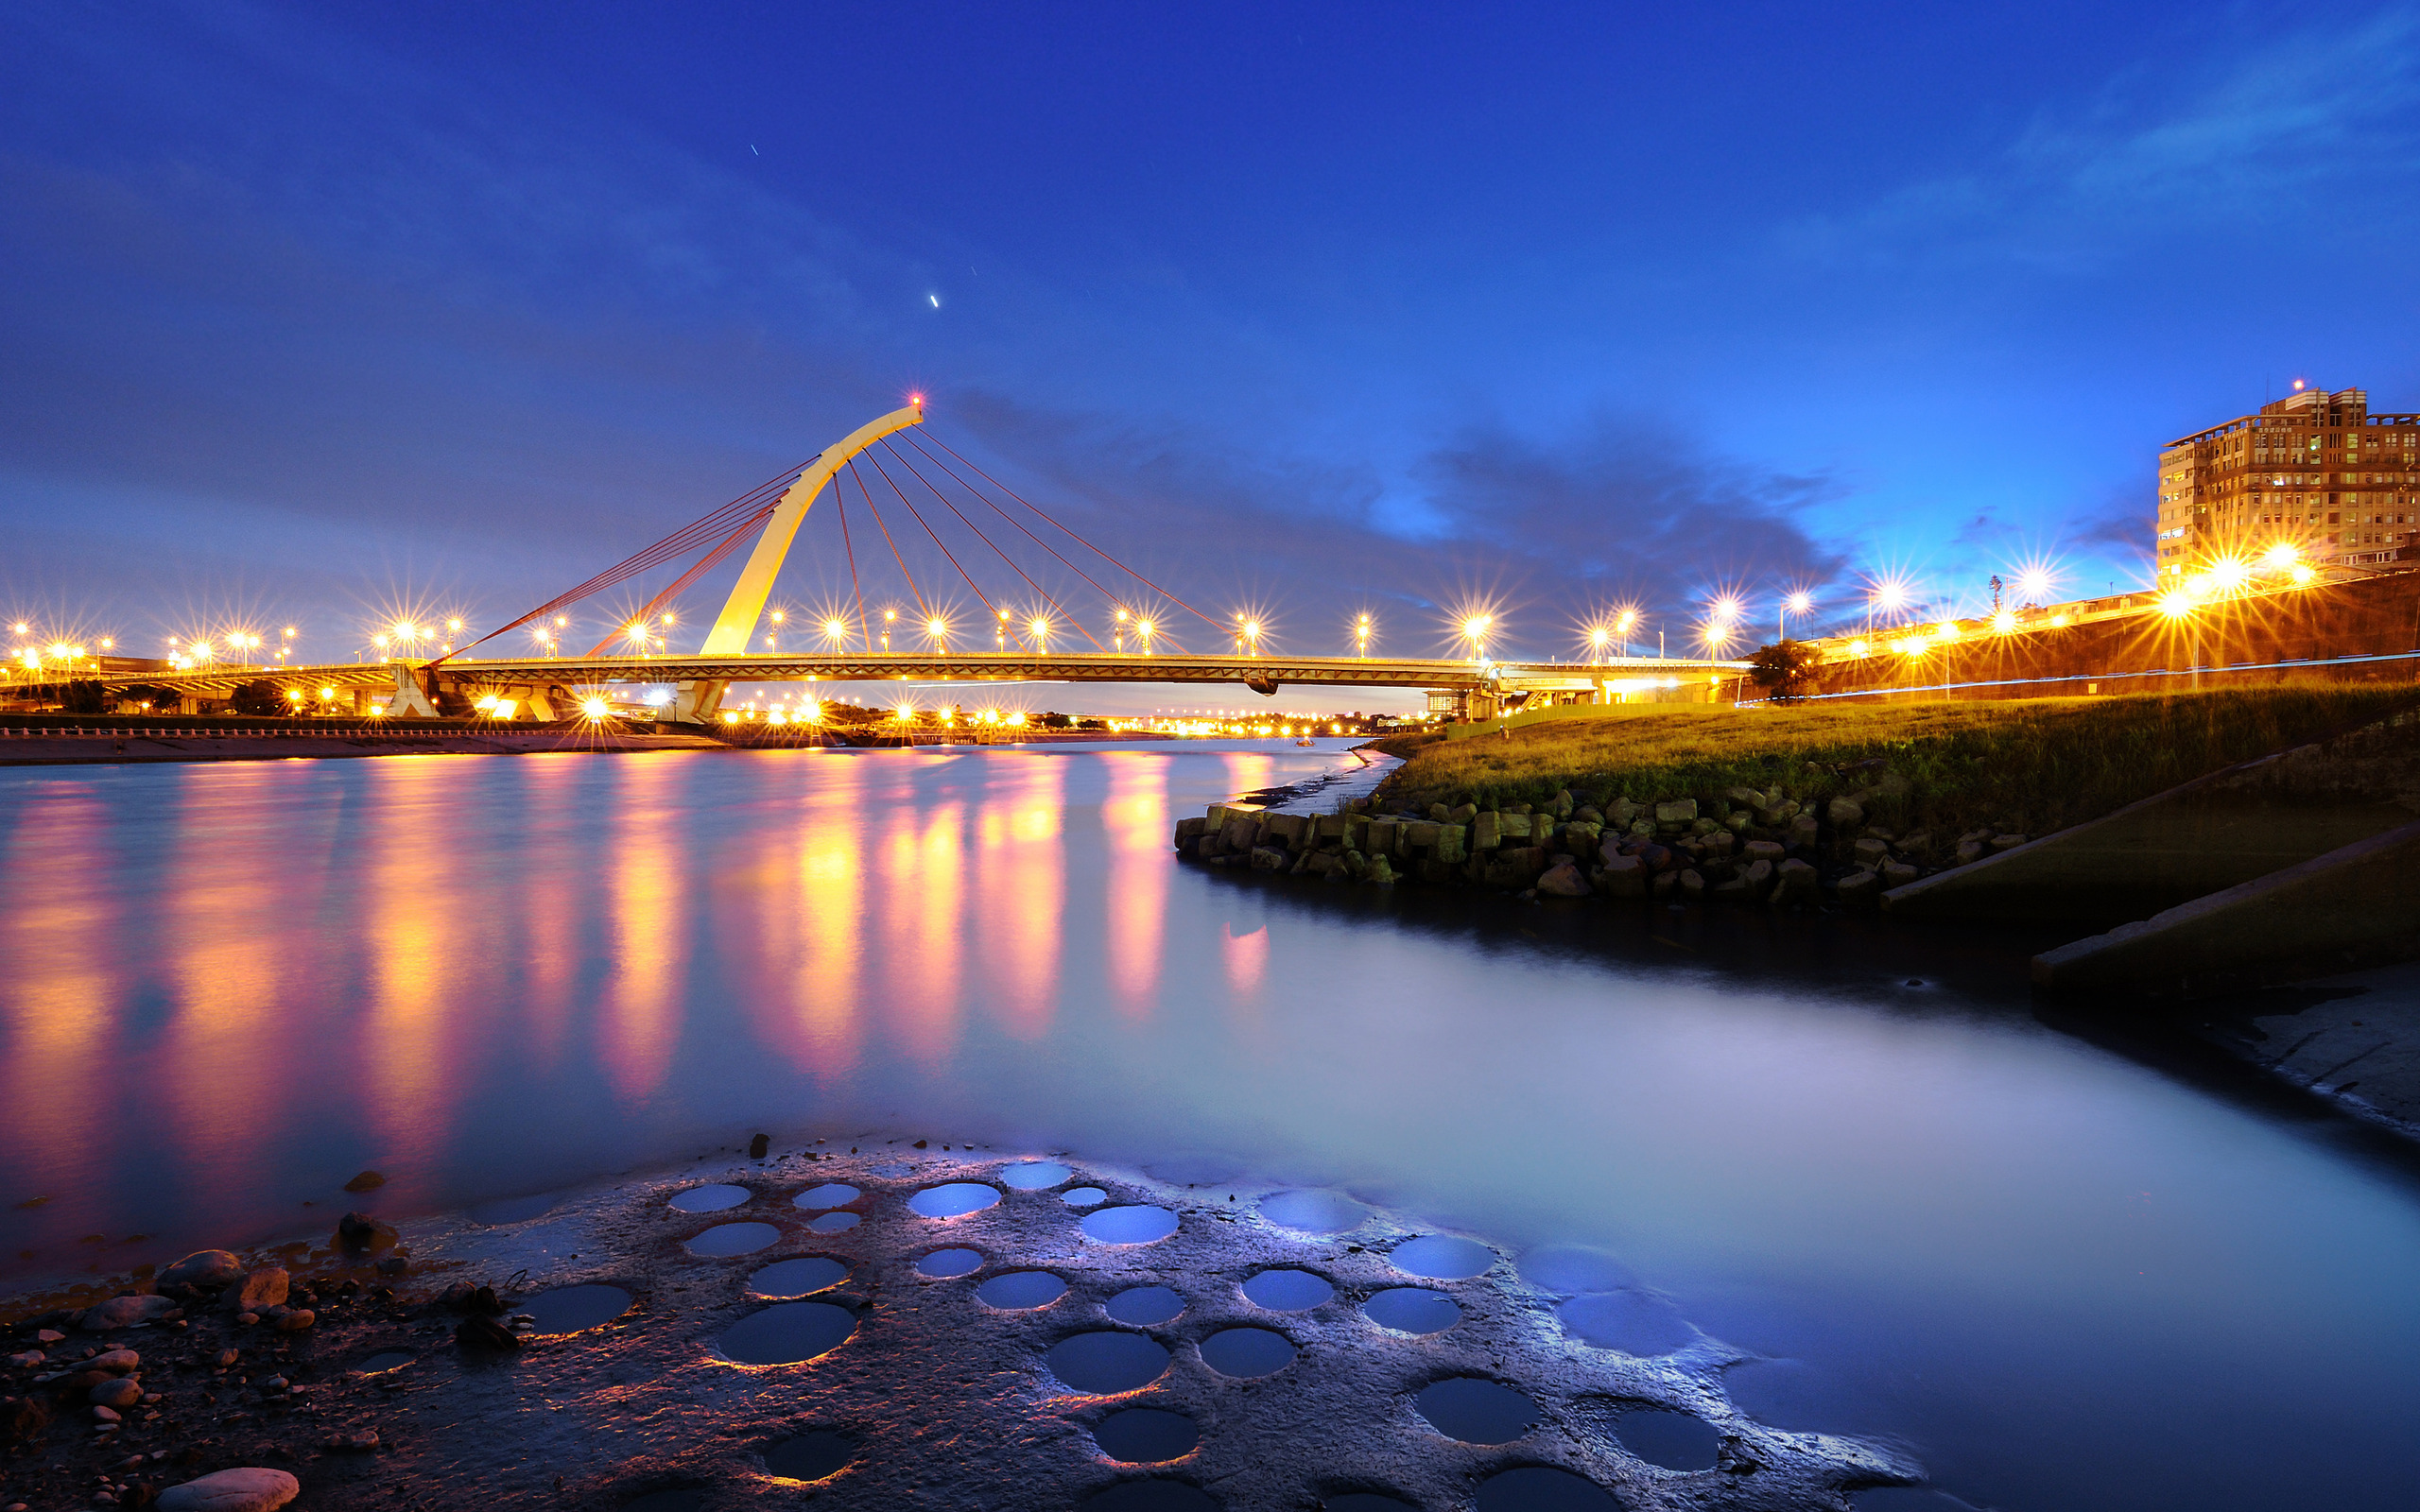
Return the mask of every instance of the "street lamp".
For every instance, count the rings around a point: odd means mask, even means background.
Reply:
[[[944,618],[939,615],[931,615],[925,622],[926,636],[940,654],[946,655],[949,626]]]
[[[1029,620],[1028,627],[1040,653],[1047,655],[1048,650],[1048,640],[1052,627],[1047,617],[1043,615],[1036,615]]]
[[[1629,655],[1631,634],[1640,616],[1635,609],[1625,609],[1617,616],[1615,627],[1623,644],[1625,657]]]
[[[1782,602],[1781,609],[1777,617],[1777,642],[1787,642],[1786,626],[1787,614],[1790,612],[1806,613],[1811,608],[1811,596],[1804,592],[1797,592],[1788,595]]]
[[[887,654],[890,647],[890,625],[896,622],[898,615],[896,609],[886,609],[883,613],[884,628],[880,637],[880,647]]]
[[[1493,623],[1493,615],[1479,614],[1466,617],[1461,626],[1462,638],[1471,645],[1473,661],[1485,661],[1485,643]]]
[[[1136,621],[1136,632],[1141,644],[1142,654],[1148,658],[1151,653],[1151,644],[1155,629],[1154,622],[1146,616]]]
[[[1596,661],[1601,665],[1606,659],[1612,637],[1610,628],[1601,624],[1589,627],[1588,638],[1592,652]]]
[[[1357,656],[1366,659],[1373,627],[1372,618],[1367,612],[1357,616],[1355,628],[1355,639]]]

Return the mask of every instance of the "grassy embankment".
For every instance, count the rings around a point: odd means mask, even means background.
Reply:
[[[2420,701],[2420,688],[2305,686],[2084,699],[1812,704],[1743,710],[1698,706],[1641,706],[1634,715],[1536,724],[1499,737],[1421,744],[1379,792],[1384,804],[1474,803],[1482,809],[1547,800],[1565,787],[1585,801],[1718,797],[1732,787],[1783,788],[1802,804],[1841,794],[1860,793],[1871,818],[1900,831],[2048,833],[2232,764],[2357,727]]]

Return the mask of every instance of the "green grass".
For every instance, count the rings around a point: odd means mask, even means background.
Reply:
[[[2369,722],[2420,700],[2415,687],[2314,685],[2091,699],[1804,704],[1746,710],[1699,706],[1642,706],[1634,715],[1536,724],[1500,736],[1431,743],[1416,747],[1381,791],[1382,799],[1414,804],[1541,802],[1566,787],[1584,801],[1718,797],[1733,786],[1782,787],[1801,802],[1873,788],[1886,772],[1904,780],[1907,791],[1868,801],[1871,817],[1893,828],[1957,834],[1977,828],[2038,834],[2078,823],[2223,766]]]

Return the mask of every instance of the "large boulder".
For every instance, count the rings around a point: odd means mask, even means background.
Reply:
[[[1864,823],[1865,811],[1858,802],[1847,797],[1836,797],[1829,801],[1826,810],[1826,816],[1831,826],[1840,830],[1853,829]]]
[[[1501,816],[1493,810],[1478,812],[1471,823],[1469,846],[1473,851],[1493,850],[1501,843]]]
[[[289,1275],[284,1268],[265,1267],[251,1272],[244,1280],[240,1287],[230,1291],[224,1298],[224,1305],[231,1311],[256,1314],[268,1307],[282,1305],[285,1302],[289,1289]]]
[[[1175,828],[1173,839],[1174,846],[1180,852],[1198,853],[1199,842],[1207,825],[1207,817],[1192,817],[1179,820]]]
[[[1842,878],[1838,885],[1837,897],[1843,906],[1857,908],[1871,908],[1876,906],[1881,890],[1881,878],[1873,870],[1858,870]]]
[[[1708,886],[1703,876],[1696,868],[1686,868],[1679,873],[1679,893],[1684,901],[1691,902],[1703,902]]]
[[[1814,867],[1804,861],[1792,859],[1782,862],[1776,869],[1770,902],[1775,906],[1791,905],[1813,906],[1821,902],[1820,875]]]
[[[107,1332],[154,1321],[176,1309],[175,1300],[165,1297],[148,1295],[111,1297],[85,1310],[78,1317],[78,1326],[88,1332]]]
[[[245,1274],[243,1263],[233,1253],[221,1249],[207,1249],[187,1255],[160,1272],[156,1279],[160,1285],[184,1285],[215,1289],[232,1284]]]
[[[1646,896],[1651,875],[1639,857],[1616,854],[1607,856],[1596,880],[1600,890],[1612,898],[1638,899]]]
[[[1250,853],[1250,865],[1253,869],[1277,871],[1286,869],[1290,864],[1290,858],[1284,850],[1270,846],[1260,846],[1253,849]]]
[[[1699,816],[1697,801],[1693,799],[1657,802],[1654,809],[1654,817],[1658,824],[1684,827],[1693,824]]]
[[[249,1467],[222,1470],[170,1487],[161,1493],[156,1504],[160,1512],[274,1512],[295,1499],[301,1488],[297,1478],[285,1470]]]
[[[1592,889],[1587,879],[1573,863],[1567,861],[1552,867],[1540,876],[1535,885],[1539,893],[1565,897],[1585,897],[1591,895]]]

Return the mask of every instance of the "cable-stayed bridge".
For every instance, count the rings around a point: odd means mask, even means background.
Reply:
[[[1371,657],[1364,619],[1352,655],[1306,656],[1263,648],[1263,626],[1248,612],[1218,619],[1119,560],[936,438],[925,438],[922,398],[856,430],[837,444],[476,639],[434,658],[271,668],[223,664],[104,676],[107,684],[148,683],[185,700],[218,698],[266,677],[303,710],[385,689],[389,713],[441,715],[506,707],[539,719],[570,717],[598,690],[635,683],[673,686],[665,718],[677,723],[712,724],[734,685],[773,682],[1088,682],[1242,685],[1267,696],[1287,686],[1424,690],[1476,714],[1512,702],[1614,702],[1636,696],[1702,696],[1745,663],[1715,658],[1600,656],[1583,662],[1495,662],[1484,655],[1489,621],[1465,626],[1468,659]],[[767,606],[811,505],[831,498],[839,549],[851,592],[795,622]],[[565,653],[566,610],[686,561],[687,565],[584,655]],[[703,576],[745,546],[750,553],[696,654],[669,649],[670,607]],[[1184,648],[1207,638],[1216,653]],[[495,645],[520,630],[526,644]]]

